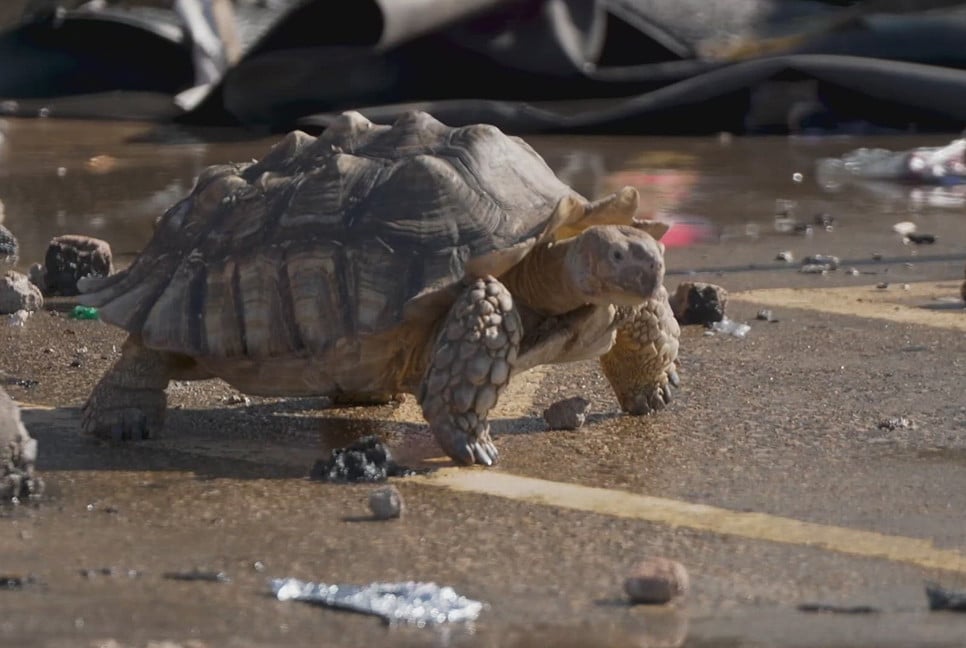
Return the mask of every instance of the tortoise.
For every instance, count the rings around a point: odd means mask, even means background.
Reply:
[[[511,378],[539,364],[568,362],[598,357],[624,411],[647,414],[670,402],[680,333],[664,290],[663,223],[636,219],[639,194],[629,187],[592,203],[563,183],[528,143],[483,123],[452,129],[424,112],[406,113],[391,125],[375,125],[357,112],[343,113],[317,138],[300,131],[289,132],[259,161],[209,167],[201,173],[191,193],[159,217],[153,237],[129,267],[115,275],[82,280],[80,302],[100,309],[102,319],[129,332],[120,357],[101,379],[83,407],[82,426],[86,433],[113,439],[148,439],[162,429],[168,381],[220,377],[244,393],[267,396],[327,396],[337,403],[383,403],[400,394],[415,393],[438,444],[456,463],[492,465],[497,459],[486,416]]]

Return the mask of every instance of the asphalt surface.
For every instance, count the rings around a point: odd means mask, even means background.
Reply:
[[[904,246],[889,228],[902,212],[873,218],[851,203],[837,211],[842,226],[807,237],[766,232],[669,249],[669,289],[686,280],[713,281],[729,290],[728,317],[752,326],[743,339],[687,325],[682,333],[681,386],[668,410],[643,418],[623,416],[594,362],[536,369],[511,385],[492,418],[502,462],[495,468],[452,468],[429,437],[412,397],[395,406],[331,409],[318,400],[242,399],[222,382],[176,383],[169,388],[169,415],[163,439],[118,446],[79,436],[78,407],[117,353],[123,335],[102,322],[69,320],[67,300],[53,300],[22,327],[0,326],[0,350],[9,394],[23,405],[24,422],[40,444],[39,469],[48,487],[42,499],[0,509],[0,575],[26,578],[25,586],[1,591],[0,644],[54,646],[857,646],[963,646],[966,615],[927,610],[925,581],[966,590],[966,315],[958,298],[966,238],[961,212],[917,214],[915,220],[938,236],[934,246]],[[389,627],[372,617],[271,598],[268,581],[284,576],[342,584],[413,580],[434,581],[487,604],[477,622],[433,628]],[[385,522],[368,519],[369,485],[328,484],[307,479],[315,460],[369,433],[382,436],[402,464],[438,469],[428,476],[393,479],[406,501],[403,518]],[[692,587],[684,598],[669,606],[631,606],[621,588],[630,565],[647,556],[673,557],[688,568]],[[711,173],[692,197],[692,208],[721,196],[723,232],[747,231],[730,215],[765,204],[743,192],[715,193],[724,176]],[[577,431],[547,431],[541,411],[556,400],[577,394],[593,401],[589,423]],[[827,275],[808,275],[773,259],[783,249],[839,254],[843,266]],[[798,608],[811,603],[875,608],[863,614],[809,613]],[[166,572],[224,572],[230,582],[172,580]],[[26,217],[9,212],[5,225],[26,227]],[[770,309],[777,323],[755,319],[762,307]],[[901,416],[908,426],[886,425]]]

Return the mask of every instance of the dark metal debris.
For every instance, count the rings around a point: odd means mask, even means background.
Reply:
[[[882,612],[881,610],[873,606],[861,605],[856,605],[852,606],[818,602],[802,603],[796,607],[801,612],[820,613],[857,614],[870,614]]]
[[[962,612],[966,612],[966,591],[960,590],[959,591],[947,589],[936,583],[927,582],[925,588],[930,610],[946,610]]]
[[[903,237],[908,241],[914,244],[934,244],[937,238],[931,234],[910,232]]]
[[[409,476],[430,471],[428,470],[419,470],[397,464],[392,458],[388,447],[376,436],[367,436],[343,448],[333,449],[329,460],[318,460],[311,470],[310,477],[316,480],[339,483],[370,482],[384,481],[389,477]]]
[[[230,578],[225,572],[219,571],[213,571],[191,570],[193,571],[175,572],[166,572],[162,575],[165,579],[184,581],[199,581],[225,583],[231,582]]]

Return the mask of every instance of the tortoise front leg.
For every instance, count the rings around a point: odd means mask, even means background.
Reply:
[[[664,407],[671,399],[670,386],[678,386],[679,382],[676,370],[680,330],[669,305],[666,288],[661,287],[655,297],[623,313],[624,318],[618,330],[615,343],[611,350],[600,358],[601,367],[617,396],[623,410],[633,414],[647,414]]]
[[[487,416],[509,381],[520,344],[522,325],[509,292],[497,279],[487,277],[475,281],[456,301],[443,323],[430,359],[429,367],[420,388],[419,398],[423,412],[438,443],[449,456],[459,463],[492,465],[498,458],[498,453],[491,440]]]
[[[125,341],[121,356],[100,380],[83,406],[82,415],[82,429],[84,433],[111,440],[138,440],[156,437],[162,428],[166,406],[165,389],[171,379],[180,378],[190,379],[202,377],[190,359],[144,348],[135,337],[131,336]]]

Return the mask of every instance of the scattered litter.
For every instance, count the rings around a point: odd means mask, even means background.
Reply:
[[[775,260],[784,262],[788,263],[792,263],[794,260],[793,252],[787,250],[779,252],[776,256]]]
[[[831,232],[834,228],[836,220],[831,214],[825,213],[824,212],[815,215],[813,220],[816,225],[823,227],[826,231]]]
[[[925,590],[930,610],[948,610],[953,611],[966,612],[966,591],[956,591],[944,588],[936,583],[926,582]]]
[[[909,233],[904,236],[904,242],[910,242],[917,245],[926,244],[934,244],[936,240],[936,235],[924,233]]]
[[[271,587],[276,598],[281,601],[296,600],[378,616],[390,625],[402,623],[413,624],[420,627],[451,622],[474,621],[483,609],[483,603],[460,595],[448,586],[441,587],[431,582],[375,583],[362,586],[304,582],[293,578],[272,580]]]
[[[850,152],[839,158],[825,158],[817,162],[816,175],[824,188],[833,188],[851,180],[877,180],[924,183],[939,185],[954,185],[966,182],[966,160],[963,155],[966,150],[966,138],[959,138],[942,147],[921,147],[899,152],[878,148],[860,148]]]
[[[740,338],[744,338],[751,329],[750,325],[733,321],[729,318],[725,317],[720,321],[712,323],[711,330],[718,333],[725,333]]]
[[[797,606],[798,610],[803,612],[818,613],[857,614],[870,614],[882,612],[879,608],[863,605],[856,605],[852,606],[817,602],[812,603],[804,603]]]
[[[917,225],[915,223],[908,221],[904,221],[896,223],[892,226],[893,231],[903,236],[907,236],[913,233],[917,229]]]
[[[370,510],[375,518],[379,520],[384,520],[396,518],[400,518],[404,510],[404,501],[398,489],[394,486],[386,486],[376,489],[370,493],[368,502]]]
[[[916,425],[913,421],[905,417],[900,416],[898,417],[892,417],[880,421],[877,425],[878,428],[883,430],[894,431],[898,429],[915,429]]]
[[[214,571],[192,570],[193,571],[175,572],[165,572],[162,576],[166,579],[184,581],[199,581],[210,582],[227,583],[231,582],[230,577],[225,573],[221,571]]]
[[[820,265],[825,266],[827,270],[837,270],[840,264],[840,260],[837,256],[821,254],[807,256],[803,260],[803,265]]]
[[[40,582],[32,575],[25,576],[5,574],[0,574],[0,590],[20,590],[32,585],[38,584]]]
[[[397,464],[392,458],[389,448],[375,435],[362,438],[346,447],[332,450],[330,458],[326,460],[318,460],[312,469],[310,477],[317,480],[340,483],[353,482],[383,482],[389,477],[408,476],[431,471],[429,469],[419,470]]]
[[[829,269],[827,265],[821,264],[805,264],[801,266],[800,271],[801,273],[810,274],[819,274],[824,275],[828,273]]]
[[[69,318],[83,320],[95,320],[99,319],[99,312],[97,308],[87,306],[77,305],[69,312]]]
[[[8,316],[8,325],[20,328],[24,327],[26,322],[30,315],[29,311],[21,309],[9,315]]]
[[[581,397],[573,397],[555,402],[543,412],[544,419],[550,429],[555,430],[576,430],[583,426],[591,407],[590,401]]]
[[[141,572],[134,569],[122,569],[115,567],[102,567],[93,569],[89,568],[81,569],[80,574],[86,578],[91,579],[100,576],[114,577],[121,576],[125,576],[130,579],[141,577]]]
[[[771,323],[776,323],[780,320],[774,317],[772,310],[768,309],[762,309],[757,312],[756,317],[757,320],[765,321]]]
[[[689,588],[689,576],[684,566],[676,561],[661,557],[657,557],[644,560],[633,566],[624,582],[624,589],[632,603],[657,604],[664,604],[679,596],[686,594]]]
[[[727,291],[722,287],[714,284],[698,282],[681,282],[669,302],[676,319],[682,324],[708,324],[722,320],[725,316],[727,300]]]
[[[237,404],[242,404],[246,406],[246,407],[251,405],[251,400],[248,396],[241,394],[232,394],[227,396],[223,399],[226,403],[230,405]]]

